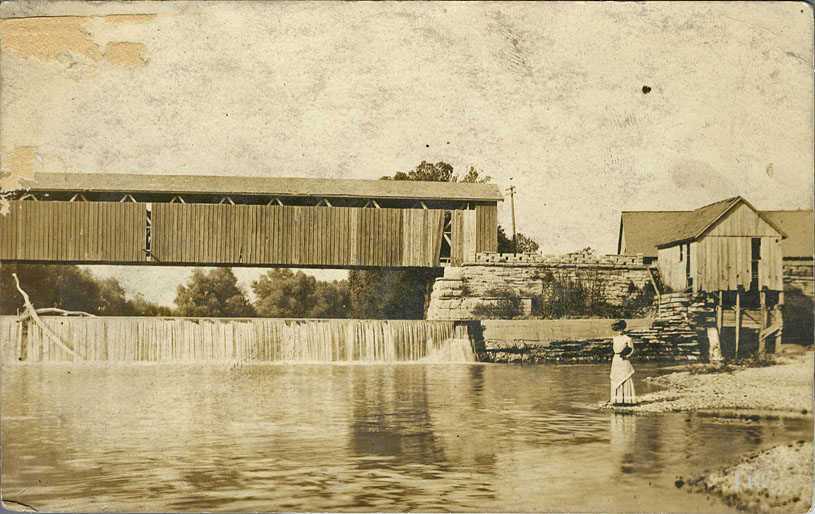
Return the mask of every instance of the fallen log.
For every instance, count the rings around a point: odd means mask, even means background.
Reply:
[[[24,300],[26,311],[28,315],[43,331],[49,337],[61,348],[69,354],[72,355],[75,360],[79,358],[79,357],[73,350],[63,343],[61,339],[43,323],[30,300],[29,296],[21,287],[16,273],[12,273],[16,283],[17,288]]]
[[[95,315],[82,311],[71,311],[53,307],[35,309],[36,314],[59,314],[63,316],[96,317]],[[32,318],[27,308],[20,316],[17,321],[24,321]]]

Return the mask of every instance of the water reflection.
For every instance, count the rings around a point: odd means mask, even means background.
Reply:
[[[619,472],[626,474],[634,473],[633,465],[636,461],[635,450],[636,452],[637,418],[635,415],[612,413],[610,417],[609,436],[610,434],[610,457],[619,463]]]
[[[166,366],[99,367],[60,365],[6,365],[2,371],[2,477],[4,497],[48,510],[89,511],[107,509],[138,511],[407,511],[564,511],[645,511],[671,509],[682,512],[728,510],[721,503],[674,488],[674,478],[725,465],[748,451],[796,439],[812,439],[811,420],[780,420],[744,425],[713,418],[680,414],[633,416],[611,414],[584,407],[608,394],[606,366],[409,365]],[[646,383],[636,384],[637,390],[647,391]]]

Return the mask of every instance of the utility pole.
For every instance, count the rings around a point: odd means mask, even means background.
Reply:
[[[512,185],[505,191],[509,192],[511,199],[512,219],[512,223],[513,239],[512,237],[513,245],[513,254],[517,256],[517,238],[516,233],[515,210],[514,199],[515,189],[516,189],[514,185]],[[512,178],[509,179],[512,181]]]

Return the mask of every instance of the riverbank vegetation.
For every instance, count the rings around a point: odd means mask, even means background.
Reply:
[[[576,279],[566,276],[556,276],[550,273],[542,277],[543,293],[530,295],[531,305],[530,312],[525,312],[522,301],[524,297],[509,287],[497,287],[487,291],[485,296],[490,297],[492,302],[478,305],[472,311],[474,317],[481,319],[557,319],[570,318],[591,319],[636,318],[652,316],[656,312],[655,296],[652,288],[638,288],[633,283],[629,284],[628,293],[619,305],[608,302],[603,281],[596,276]]]

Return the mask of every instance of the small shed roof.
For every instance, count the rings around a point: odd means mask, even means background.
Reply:
[[[36,173],[34,184],[24,186],[31,191],[103,192],[110,193],[149,193],[294,196],[424,200],[484,201],[491,202],[504,201],[497,184],[375,180],[329,179],[263,177],[179,175],[123,174],[92,174]]]

